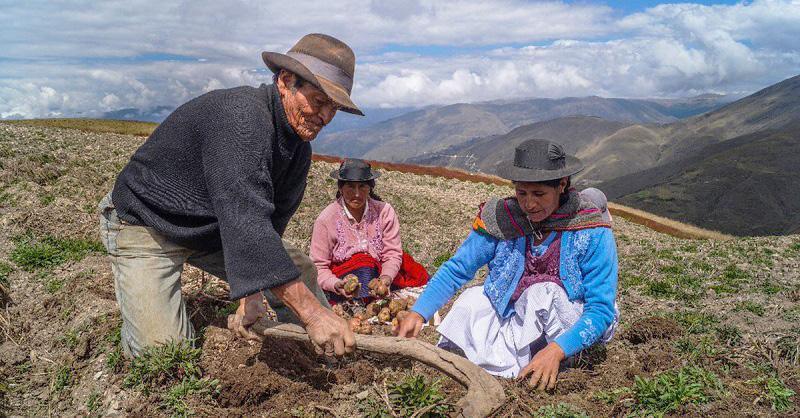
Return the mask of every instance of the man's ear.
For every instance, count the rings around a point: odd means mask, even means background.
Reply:
[[[285,70],[281,70],[278,74],[277,81],[277,87],[284,90],[288,90],[295,85],[296,79],[296,75],[293,73]]]

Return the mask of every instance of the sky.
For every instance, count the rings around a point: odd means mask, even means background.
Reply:
[[[269,83],[271,75],[261,60],[261,50],[284,52],[306,33],[319,32],[335,36],[353,47],[357,60],[353,100],[361,107],[400,107],[534,97],[602,96],[607,97],[652,98],[684,97],[706,93],[744,95],[800,73],[800,0],[709,1],[682,3],[647,1],[400,0],[274,1],[268,0],[106,1],[50,0],[0,1],[0,118],[93,116],[124,108],[173,107],[213,89]]]

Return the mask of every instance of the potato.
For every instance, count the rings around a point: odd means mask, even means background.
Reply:
[[[359,334],[371,335],[373,333],[373,329],[371,325],[369,323],[363,322],[361,325],[355,332]]]
[[[382,283],[379,278],[373,278],[368,284],[368,289],[373,290],[375,289],[375,287],[381,284],[383,284]]]
[[[391,313],[388,307],[383,307],[378,315],[378,319],[382,322],[388,322],[391,318]]]
[[[347,315],[342,305],[341,304],[337,304],[332,307],[333,312],[338,316],[342,318],[347,318]]]
[[[381,306],[376,302],[372,302],[366,306],[365,316],[366,318],[370,318],[374,317],[378,315],[381,309]]]
[[[373,290],[373,293],[375,297],[382,298],[386,298],[389,294],[389,288],[385,285],[382,283],[378,284]]]
[[[349,326],[351,330],[351,331],[355,332],[361,327],[362,323],[362,322],[359,318],[355,317],[349,320]]]
[[[357,295],[360,291],[361,285],[358,279],[358,277],[352,274],[349,274],[344,277],[345,282],[343,288],[346,294],[351,295]]]
[[[390,301],[388,307],[392,316],[394,316],[400,311],[404,309],[404,303],[399,299],[395,299]]]

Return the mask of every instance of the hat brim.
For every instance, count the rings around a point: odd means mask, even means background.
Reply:
[[[321,76],[318,76],[311,72],[307,67],[297,60],[287,55],[275,52],[264,51],[262,54],[262,59],[267,67],[276,74],[282,69],[292,72],[301,78],[309,82],[324,92],[335,102],[340,106],[342,111],[362,116],[364,116],[363,112],[354,104],[350,98],[348,93],[342,88]]]
[[[583,163],[577,158],[573,156],[567,155],[564,168],[557,170],[550,170],[532,169],[515,166],[512,161],[507,161],[497,169],[497,174],[501,177],[512,181],[529,182],[541,182],[553,180],[574,175],[585,169]]]
[[[381,172],[375,171],[372,172],[372,176],[368,178],[364,179],[351,179],[343,178],[339,176],[339,169],[335,169],[330,172],[330,177],[336,180],[346,181],[351,182],[363,182],[377,179],[381,176]]]

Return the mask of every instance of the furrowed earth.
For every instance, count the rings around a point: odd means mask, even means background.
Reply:
[[[123,358],[119,346],[120,317],[116,305],[112,275],[98,238],[97,202],[111,189],[116,175],[145,137],[0,122],[0,416],[169,416],[173,415],[299,417],[334,416],[411,416],[431,399],[425,417],[445,413],[465,392],[461,386],[433,369],[402,358],[361,353],[339,360],[317,356],[306,344],[273,339],[260,343],[238,339],[224,327],[225,318],[236,306],[228,301],[225,283],[187,265],[182,288],[194,326],[198,330],[197,351],[174,346],[138,363]],[[501,379],[508,397],[495,416],[581,417],[586,416],[798,416],[794,395],[800,388],[800,236],[741,238],[726,241],[678,239],[616,217],[614,229],[620,257],[619,296],[621,323],[611,344],[582,355],[577,367],[561,372],[556,390],[540,393],[519,382]],[[479,203],[492,196],[512,194],[508,187],[385,170],[376,190],[400,215],[403,247],[432,272],[455,251],[468,232]],[[286,232],[286,239],[307,250],[314,217],[332,200],[336,185],[327,175],[336,165],[317,160],[312,166],[305,198]],[[433,344],[437,335],[429,326],[420,338]],[[469,285],[481,284],[484,274],[482,270]]]

